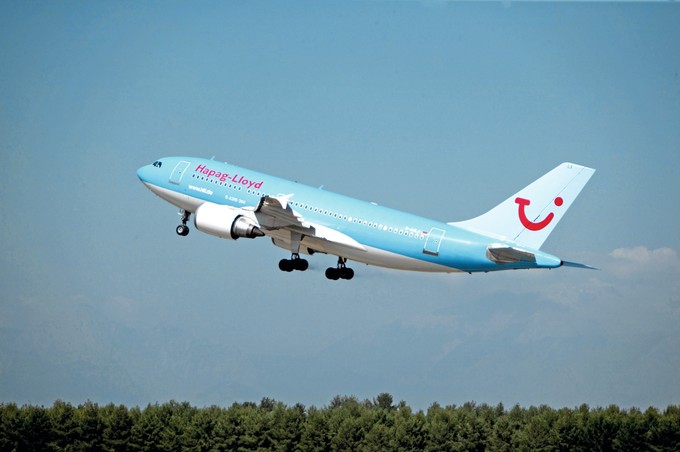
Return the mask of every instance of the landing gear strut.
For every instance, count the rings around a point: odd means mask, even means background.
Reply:
[[[182,224],[177,226],[176,231],[177,234],[181,236],[186,236],[188,235],[190,230],[188,226],[187,227],[187,222],[188,222],[191,214],[192,213],[186,210],[184,210],[179,212],[182,216]]]
[[[293,270],[304,271],[308,269],[309,264],[307,260],[300,258],[299,253],[293,253],[290,259],[282,259],[279,263],[279,270],[287,272],[292,272]]]
[[[337,266],[336,268],[330,267],[326,269],[325,275],[328,279],[332,280],[336,280],[341,279],[350,280],[354,277],[354,273],[353,269],[346,267],[346,259],[339,256]]]

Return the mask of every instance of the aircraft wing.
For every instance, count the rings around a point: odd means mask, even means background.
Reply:
[[[285,230],[302,235],[312,244],[317,243],[322,250],[328,248],[318,241],[320,241],[357,249],[366,252],[366,248],[358,242],[347,235],[334,229],[321,225],[311,223],[305,220],[303,216],[298,212],[292,209],[289,199],[294,195],[290,195],[270,196],[264,196],[255,210],[255,215],[262,230],[266,231]]]

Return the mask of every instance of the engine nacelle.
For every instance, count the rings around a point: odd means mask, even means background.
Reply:
[[[235,240],[241,237],[252,238],[264,236],[264,233],[260,230],[257,222],[253,219],[247,217],[242,210],[207,202],[198,207],[195,212],[194,219],[194,223],[197,229],[206,233],[223,238]]]

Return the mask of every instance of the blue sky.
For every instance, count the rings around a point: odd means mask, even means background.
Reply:
[[[207,406],[270,397],[286,402],[322,406],[337,394],[370,398],[385,391],[417,408],[470,401],[511,404],[662,406],[680,403],[680,189],[680,6],[672,3],[216,2],[119,3],[115,2],[3,2],[0,8],[0,139],[3,216],[0,220],[0,401],[50,404],[56,399],[139,405],[176,399]],[[333,257],[314,256],[306,273],[283,274],[276,265],[287,254],[264,240],[229,242],[195,232],[185,239],[175,236],[176,209],[153,196],[136,180],[135,169],[165,155],[203,155],[441,220],[462,220],[481,214],[564,160],[595,167],[597,172],[543,248],[566,260],[583,261],[601,268],[598,272],[570,269],[473,275],[413,274],[354,265],[357,275],[351,282],[333,283],[322,276]]]

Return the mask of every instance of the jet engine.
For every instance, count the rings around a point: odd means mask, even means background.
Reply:
[[[195,212],[194,219],[194,223],[197,229],[203,232],[222,238],[235,240],[241,237],[252,238],[264,236],[264,233],[260,229],[257,221],[246,216],[247,212],[227,206],[206,202],[198,207]]]

